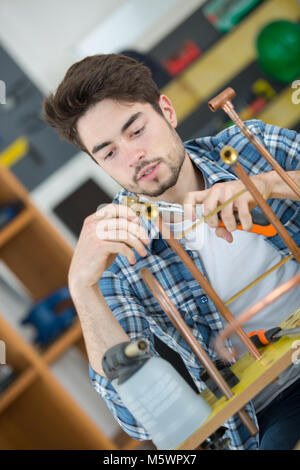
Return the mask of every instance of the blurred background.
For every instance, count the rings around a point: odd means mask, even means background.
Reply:
[[[208,109],[207,101],[230,85],[237,93],[234,104],[242,119],[261,119],[265,122],[300,131],[300,57],[300,4],[298,0],[78,0],[1,0],[0,7],[0,449],[112,449],[153,448],[151,442],[141,443],[130,438],[121,429],[104,402],[92,387],[88,377],[88,363],[80,326],[67,289],[67,273],[74,248],[84,219],[102,203],[110,202],[120,187],[87,156],[59,138],[41,119],[41,104],[44,96],[55,90],[70,65],[86,56],[101,53],[121,52],[142,62],[149,67],[160,90],[170,98],[177,112],[179,124],[177,130],[183,140],[214,134],[232,124],[223,111],[213,113]],[[162,355],[169,357],[184,376],[183,366],[175,354],[158,344]]]

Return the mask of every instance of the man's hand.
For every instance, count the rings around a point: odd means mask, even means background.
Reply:
[[[96,285],[104,272],[113,262],[119,253],[125,256],[132,265],[136,262],[135,256],[132,249],[134,249],[142,256],[146,256],[147,252],[144,245],[150,243],[146,230],[142,227],[140,219],[132,209],[124,205],[112,204],[108,204],[95,213],[87,217],[84,222],[71,264],[69,272],[69,286],[76,288],[80,286],[85,287],[90,287]]]
[[[203,204],[203,216],[207,215],[215,209],[221,204],[225,202],[244,188],[244,184],[239,180],[231,182],[217,183],[207,190],[191,192],[187,193],[183,202],[185,217],[196,221],[195,204]],[[252,227],[252,218],[250,212],[257,205],[251,194],[248,190],[247,192],[238,197],[235,201],[227,205],[224,209],[220,211],[221,216],[226,228],[219,227],[220,221],[217,214],[211,216],[207,221],[208,225],[212,228],[216,228],[216,235],[224,239],[229,242],[233,241],[232,233],[237,227],[234,212],[237,212],[241,223],[244,230],[250,231]],[[265,199],[268,199],[272,193],[272,186],[271,179],[267,176],[271,173],[265,173],[251,176],[253,182]]]

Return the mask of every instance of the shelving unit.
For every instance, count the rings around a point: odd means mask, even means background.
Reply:
[[[235,76],[257,59],[257,53],[255,48],[256,38],[262,28],[267,24],[280,19],[295,22],[299,21],[300,15],[299,2],[295,0],[265,0],[235,28],[217,41],[185,70],[166,85],[161,92],[169,97],[176,110],[177,118],[180,125],[204,103],[207,109],[207,101],[225,88],[225,84],[233,80]],[[258,119],[284,127],[292,126],[299,122],[300,116],[299,107],[292,103],[291,96],[293,90],[290,85],[277,97],[271,103]]]
[[[128,449],[137,448],[142,442],[131,439],[122,429],[114,441],[106,436],[53,375],[49,367],[72,346],[77,346],[88,362],[79,319],[44,351],[26,342],[2,316],[0,303],[0,338],[6,343],[6,363],[12,366],[17,375],[15,380],[0,396],[0,449]],[[67,284],[67,274],[72,255],[72,249],[35,207],[31,201],[27,191],[9,170],[0,166],[0,204],[21,200],[24,205],[23,209],[0,233],[0,257],[25,287],[34,301],[40,300],[56,289]]]

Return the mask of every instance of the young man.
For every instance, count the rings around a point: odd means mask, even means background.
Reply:
[[[199,377],[203,368],[150,293],[138,272],[145,266],[153,273],[213,361],[217,359],[211,340],[223,329],[223,320],[214,305],[168,245],[159,235],[155,225],[124,205],[121,197],[128,195],[140,195],[152,201],[160,200],[184,205],[187,226],[196,215],[191,205],[201,204],[205,215],[242,189],[243,185],[220,159],[219,152],[224,145],[231,145],[240,153],[239,160],[296,242],[300,243],[300,205],[295,194],[282,181],[246,138],[233,126],[213,137],[200,138],[183,144],[175,130],[177,123],[175,110],[167,96],[161,94],[152,79],[149,69],[132,59],[118,54],[90,56],[70,67],[55,94],[51,94],[44,102],[44,118],[64,138],[88,154],[113,178],[124,188],[109,205],[90,215],[84,222],[69,272],[69,287],[81,322],[90,364],[90,377],[93,384],[125,431],[136,439],[152,439],[123,405],[117,393],[104,375],[101,364],[103,353],[115,344],[144,337],[149,338],[153,354],[158,355],[153,345],[154,335],[179,354],[199,391],[205,387]],[[201,224],[194,238],[185,237],[180,241],[198,267],[224,301],[279,261],[289,252],[278,235],[269,239],[251,232],[252,220],[250,212],[256,204],[247,191],[220,212],[226,228],[220,228],[218,216],[212,216],[206,224]],[[267,387],[245,407],[260,429],[259,436],[251,437],[236,415],[225,422],[232,449],[292,449],[300,436],[300,367],[295,364],[285,371],[276,382]],[[246,123],[295,181],[300,185],[300,136],[295,132],[253,120]],[[236,315],[298,272],[300,267],[293,258],[271,274],[259,284],[230,304],[231,312]],[[293,289],[246,325],[245,331],[273,327],[300,306],[300,289]],[[233,210],[237,211],[245,231],[237,230]],[[170,230],[176,231],[177,225],[170,223]]]

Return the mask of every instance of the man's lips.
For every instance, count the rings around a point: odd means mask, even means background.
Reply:
[[[150,179],[155,176],[154,173],[156,174],[158,167],[160,163],[159,161],[158,163],[152,164],[144,168],[139,174],[138,180],[143,179]],[[147,175],[144,174],[148,172],[149,171],[152,170],[152,172]]]

